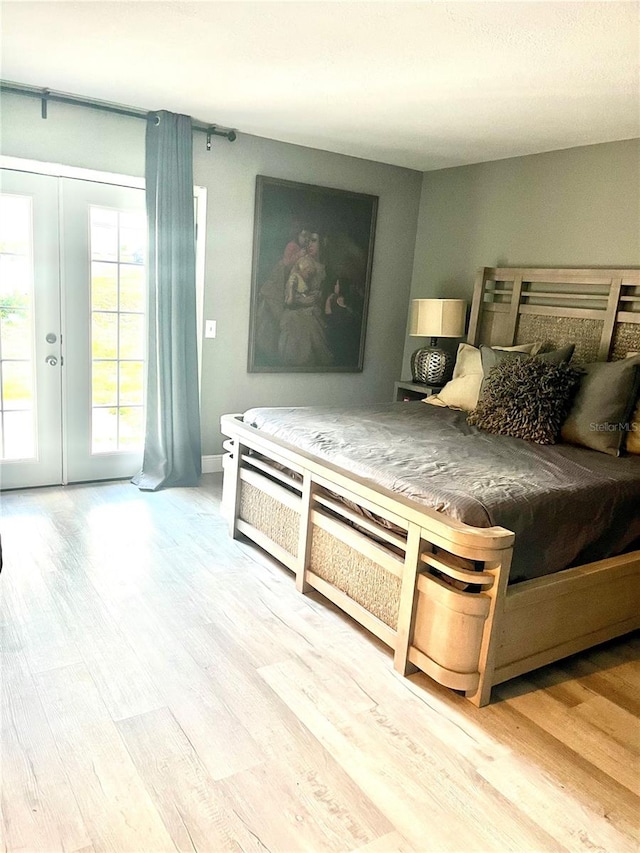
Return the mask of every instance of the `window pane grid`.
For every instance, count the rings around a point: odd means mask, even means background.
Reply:
[[[33,214],[31,197],[4,193],[0,197],[0,458],[4,460],[34,459],[36,455],[35,398],[33,347]]]
[[[144,273],[145,267],[144,218],[141,214],[91,207],[92,315],[92,454],[139,449],[143,441],[143,383],[144,343],[141,336],[144,322],[144,310],[134,310],[144,307]],[[115,295],[110,289],[109,281],[115,279]]]

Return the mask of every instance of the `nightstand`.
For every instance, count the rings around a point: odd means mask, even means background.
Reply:
[[[400,380],[395,382],[394,387],[395,390],[394,401],[404,401],[404,402],[421,400],[425,397],[439,392],[443,386],[435,386],[421,383],[417,383],[410,380],[404,381]]]

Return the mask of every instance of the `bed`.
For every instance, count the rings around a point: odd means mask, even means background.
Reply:
[[[538,498],[518,491],[515,510],[500,503],[501,482],[492,464],[482,456],[486,439],[459,414],[418,403],[398,403],[357,412],[261,409],[221,418],[225,443],[223,505],[233,536],[246,536],[295,573],[298,591],[317,590],[393,649],[395,669],[406,675],[419,669],[444,686],[461,691],[476,705],[488,704],[493,685],[640,627],[640,457],[606,458],[594,451],[562,445],[530,451],[528,479]],[[475,279],[468,343],[508,346],[538,339],[555,348],[573,341],[578,362],[617,360],[640,348],[640,274],[639,270],[482,268]],[[412,472],[410,459],[403,468],[391,437],[404,430],[438,435],[436,451],[422,448],[425,470]],[[387,442],[387,473],[374,471],[365,449],[358,450],[350,442],[362,419],[370,421]],[[443,457],[446,435],[464,435],[471,469]],[[575,527],[565,535],[554,521],[570,498],[552,483],[563,483],[575,473],[577,497],[564,516]],[[320,445],[304,438],[298,418],[306,412],[316,424]],[[498,436],[498,452],[512,467],[511,446],[526,441]],[[495,489],[480,481],[474,494],[473,480],[483,466],[490,469]],[[463,512],[451,502],[451,492],[462,494]],[[581,527],[594,534],[589,541],[578,541]],[[590,525],[575,525],[575,519],[589,517]],[[598,505],[608,509],[598,520]]]

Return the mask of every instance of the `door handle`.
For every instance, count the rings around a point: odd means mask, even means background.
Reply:
[[[51,355],[48,355],[45,360],[48,365],[53,366],[57,365],[58,361],[56,357]]]

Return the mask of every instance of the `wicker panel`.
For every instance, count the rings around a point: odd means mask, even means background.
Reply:
[[[573,362],[586,363],[598,360],[598,353],[603,326],[602,321],[581,318],[557,317],[542,315],[526,314],[520,316],[516,336],[516,343],[528,343],[534,341],[543,341],[545,349],[556,349],[571,342],[576,344]]]
[[[345,593],[394,630],[397,626],[401,581],[398,577],[388,572],[373,561],[353,550],[330,534],[314,524],[310,563],[310,570]]]
[[[249,483],[242,481],[239,517],[259,530],[293,556],[297,556],[300,517],[298,513]]]
[[[618,323],[614,332],[610,358],[613,360],[625,358],[627,353],[631,351],[635,352],[640,351],[640,324],[630,323]]]

